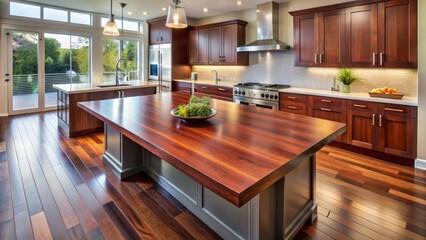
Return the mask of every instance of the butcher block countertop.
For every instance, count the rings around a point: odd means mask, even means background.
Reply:
[[[158,84],[150,83],[146,81],[133,80],[131,81],[127,81],[128,85],[119,86],[101,87],[98,85],[112,85],[116,83],[114,82],[92,83],[85,83],[63,84],[57,84],[53,85],[53,88],[64,92],[68,94],[74,94],[94,92],[112,91],[117,90],[123,90],[135,88],[155,87],[159,85]]]
[[[173,166],[236,206],[241,206],[282,178],[306,158],[312,155],[345,131],[347,127],[341,123],[281,112],[268,109],[258,108],[212,99],[210,106],[218,111],[216,116],[199,125],[190,125],[174,117],[170,113],[171,109],[188,102],[189,95],[176,92],[139,97],[88,102],[80,102],[79,106],[117,130],[149,151],[163,159]]]

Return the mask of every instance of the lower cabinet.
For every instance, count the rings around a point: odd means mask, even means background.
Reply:
[[[394,104],[379,103],[367,101],[351,100],[316,96],[312,96],[300,94],[280,93],[280,110],[291,113],[310,116],[345,123],[347,124],[347,132],[336,139],[336,141],[363,148],[415,160],[417,151],[417,107]]]
[[[183,82],[173,81],[173,91],[178,91],[183,92],[189,94],[191,94],[191,83],[185,82]]]
[[[379,103],[374,103],[349,100],[348,123],[348,142],[353,145],[379,151],[398,156],[412,159],[416,158],[417,112],[417,108],[413,107],[400,105]]]
[[[209,97],[221,100],[230,101],[232,102],[233,100],[232,88],[228,87],[204,84],[194,84],[194,95],[201,97],[204,96],[209,96]]]

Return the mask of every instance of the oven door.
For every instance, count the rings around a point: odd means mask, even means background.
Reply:
[[[240,104],[246,105],[259,107],[271,109],[276,110],[280,109],[279,108],[279,104],[278,102],[268,101],[264,100],[247,98],[239,96],[234,96],[233,99],[234,102]]]

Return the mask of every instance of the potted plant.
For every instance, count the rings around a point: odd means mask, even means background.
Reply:
[[[343,86],[342,87],[342,92],[345,93],[349,93],[351,92],[350,85],[351,84],[359,79],[355,76],[354,75],[351,69],[347,68],[343,68],[339,70],[339,71],[336,78],[338,81],[342,82]]]

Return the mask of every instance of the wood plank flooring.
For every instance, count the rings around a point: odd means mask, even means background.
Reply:
[[[80,138],[70,139],[58,130],[55,112],[0,118],[0,239],[213,239],[221,238],[145,174],[139,174],[123,181],[119,180],[110,169],[105,166],[101,159],[104,141],[103,134],[97,134]],[[426,172],[326,146],[317,155],[317,184],[318,220],[312,225],[305,225],[295,239],[426,239]]]

